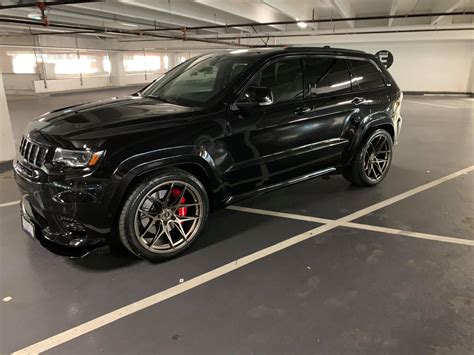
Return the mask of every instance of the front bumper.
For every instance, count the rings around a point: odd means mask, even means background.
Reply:
[[[45,247],[55,253],[70,256],[82,256],[94,249],[106,245],[112,228],[112,216],[109,208],[112,185],[96,179],[83,177],[55,180],[38,170],[35,176],[28,176],[24,173],[22,164],[16,161],[14,165],[14,175],[22,196],[21,208],[23,216],[35,226],[35,238]]]

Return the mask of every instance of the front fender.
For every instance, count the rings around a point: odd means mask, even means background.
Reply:
[[[182,168],[187,171],[191,165],[194,169],[200,169],[201,177],[204,175],[207,181],[203,182],[211,191],[213,196],[209,197],[215,201],[220,201],[224,199],[223,184],[214,162],[210,154],[205,149],[198,149],[192,146],[183,146],[179,147],[168,148],[134,155],[126,159],[117,167],[113,173],[114,180],[118,181],[118,186],[114,194],[113,201],[121,201],[133,181],[141,176],[150,173],[173,167]],[[120,207],[120,203],[116,203],[116,209]],[[115,215],[117,211],[112,212]]]

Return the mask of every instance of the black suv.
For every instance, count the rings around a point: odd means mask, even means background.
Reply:
[[[400,109],[402,94],[391,76],[375,56],[359,51],[329,48],[273,48],[269,49],[240,49],[195,57],[176,67],[140,91],[128,97],[116,98],[59,109],[43,115],[30,123],[26,129],[14,167],[15,177],[22,194],[22,226],[25,231],[49,249],[61,254],[82,255],[98,246],[122,244],[139,258],[159,260],[174,256],[189,247],[202,231],[210,210],[221,208],[244,198],[326,174],[341,174],[354,185],[373,186],[383,180],[390,167],[393,147],[401,127]]]

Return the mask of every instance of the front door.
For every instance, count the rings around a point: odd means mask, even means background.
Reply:
[[[229,121],[231,133],[226,139],[226,148],[231,153],[233,164],[227,171],[225,175],[226,184],[233,196],[283,181],[286,177],[291,175],[296,164],[293,160],[294,153],[304,144],[301,139],[300,124],[296,120],[303,101],[303,85],[302,62],[301,58],[293,56],[278,59],[265,65],[251,80],[247,87],[265,87],[271,89],[273,96],[273,104],[266,106],[255,106],[249,109],[237,109],[230,112]],[[243,96],[237,99],[237,103],[248,100],[248,98]]]

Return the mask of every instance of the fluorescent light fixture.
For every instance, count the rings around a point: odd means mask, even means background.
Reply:
[[[126,26],[134,27],[138,27],[138,25],[130,23],[124,22],[119,22],[119,24]]]
[[[28,18],[37,20],[41,20],[42,18],[42,17],[41,13],[35,12],[34,13],[30,13],[28,14]]]
[[[236,54],[248,52],[248,49],[236,49],[238,50],[234,50],[229,53],[231,54]]]
[[[307,23],[305,22],[299,21],[298,23],[297,21],[297,26],[303,29],[307,27]]]

